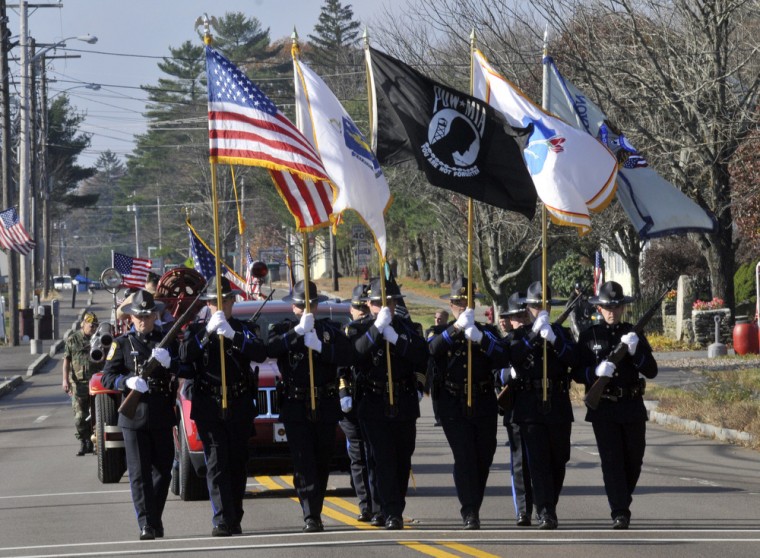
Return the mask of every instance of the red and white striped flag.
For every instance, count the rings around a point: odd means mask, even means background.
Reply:
[[[113,252],[113,266],[122,276],[122,286],[127,287],[144,288],[152,266],[152,259],[147,259],[127,256],[119,253]]]
[[[24,255],[28,255],[33,250],[36,245],[24,228],[20,221],[15,208],[10,208],[0,213],[0,246],[8,250],[14,250]]]
[[[604,281],[604,277],[603,264],[602,258],[601,251],[595,251],[595,261],[593,273],[594,281],[593,289],[595,295],[599,295],[599,290]]]
[[[232,63],[208,45],[205,50],[208,82],[208,104],[210,159],[213,164],[219,162],[264,167],[269,169],[278,191],[296,220],[296,226],[299,231],[309,231],[329,224],[332,208],[333,193],[329,177],[316,150],[298,129],[256,85]]]

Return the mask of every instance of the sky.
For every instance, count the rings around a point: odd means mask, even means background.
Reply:
[[[78,55],[82,58],[49,60],[47,74],[50,81],[47,94],[50,98],[65,90],[76,110],[87,114],[80,130],[92,134],[92,146],[79,157],[79,165],[93,166],[101,152],[111,150],[123,160],[133,145],[133,135],[144,132],[146,127],[142,116],[146,95],[138,86],[155,84],[162,74],[157,66],[163,56],[169,56],[169,47],[177,47],[187,40],[200,42],[194,28],[196,19],[204,14],[220,16],[227,12],[239,11],[258,18],[264,28],[269,27],[272,41],[291,35],[294,26],[302,39],[313,32],[324,0],[62,0],[59,7],[31,8],[33,4],[59,4],[54,0],[29,1],[28,33],[39,43],[53,44],[74,36],[93,35],[99,38],[93,45],[76,40],[66,40],[66,48],[48,52],[46,56]],[[385,9],[397,9],[410,0],[343,0],[342,5],[352,5],[355,19],[368,26],[371,36],[372,22],[383,14]],[[20,30],[18,9],[8,7],[9,28],[15,41]],[[9,64],[12,77],[18,82],[19,70],[18,62],[11,60]],[[98,90],[87,89],[86,84],[97,84],[101,86]],[[15,48],[9,55],[19,57]]]

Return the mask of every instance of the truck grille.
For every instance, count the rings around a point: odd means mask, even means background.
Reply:
[[[259,388],[257,399],[258,418],[278,418],[279,414],[279,407],[278,400],[275,388]]]

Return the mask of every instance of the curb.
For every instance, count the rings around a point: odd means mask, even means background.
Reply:
[[[23,378],[19,375],[9,377],[2,378],[0,382],[0,397],[14,390],[15,388],[23,383]]]
[[[755,436],[749,433],[732,429],[725,428],[692,420],[686,419],[656,411],[658,405],[658,401],[645,401],[645,406],[648,412],[649,420],[661,425],[675,427],[688,433],[725,442],[744,444],[751,444],[755,442]]]

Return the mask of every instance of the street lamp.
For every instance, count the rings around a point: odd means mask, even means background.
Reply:
[[[139,240],[139,229],[138,222],[139,208],[136,204],[132,204],[127,206],[127,212],[134,212],[135,216],[134,218],[135,224],[135,250],[136,252],[135,257],[140,257]]]

